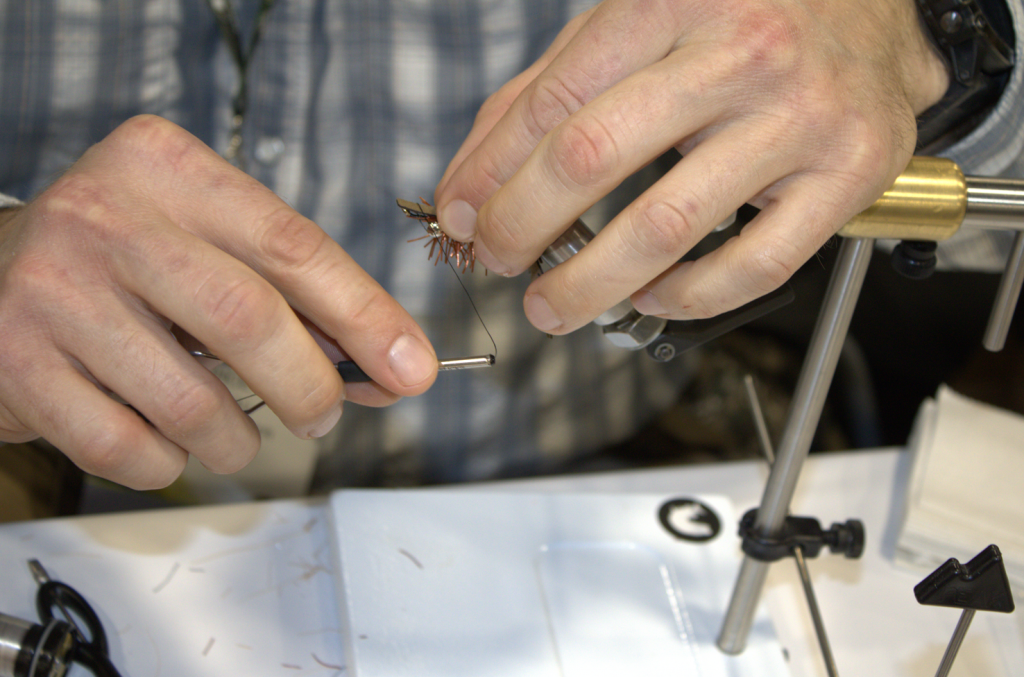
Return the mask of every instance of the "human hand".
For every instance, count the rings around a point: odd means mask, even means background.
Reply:
[[[888,189],[912,156],[916,137],[915,116],[940,99],[948,84],[947,72],[920,29],[913,0],[669,0],[663,1],[608,0],[570,22],[540,60],[489,98],[435,192],[440,226],[456,240],[474,241],[477,258],[495,273],[514,275],[524,271],[580,214],[633,173],[673,146],[684,155],[677,165],[608,224],[580,254],[533,281],[523,298],[527,318],[539,329],[556,335],[575,330],[626,297],[643,313],[678,319],[704,318],[728,311],[778,287],[843,225]],[[744,202],[763,210],[738,236],[694,262],[677,263],[683,254]]]
[[[427,390],[436,376],[437,360],[429,341],[410,316],[323,231],[182,129],[160,118],[147,116],[131,119],[90,150],[45,192],[22,208],[0,212],[0,440],[14,442],[44,436],[86,471],[139,489],[165,486],[180,473],[190,453],[215,472],[232,472],[244,466],[260,448],[257,427],[234,401],[226,387],[174,340],[172,325],[185,331],[230,365],[298,437],[321,437],[339,420],[344,399],[377,406]],[[346,386],[293,308],[337,342],[376,382]],[[117,394],[153,425],[108,395]]]

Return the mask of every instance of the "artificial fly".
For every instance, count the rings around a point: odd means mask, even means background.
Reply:
[[[464,272],[474,272],[476,259],[473,243],[460,242],[453,239],[439,228],[436,209],[421,197],[419,203],[401,199],[395,200],[407,217],[418,220],[426,231],[426,235],[407,241],[414,242],[428,238],[429,240],[423,247],[429,246],[428,258],[433,260],[435,265],[444,260],[453,271],[477,317],[491,341],[496,355],[497,351],[496,343],[466,287],[458,276],[456,268]]]
[[[407,217],[420,221],[426,231],[426,235],[408,240],[409,243],[427,239],[424,248],[429,247],[428,259],[432,259],[435,265],[444,260],[450,263],[454,260],[454,267],[461,269],[462,273],[474,271],[476,259],[473,242],[464,243],[453,239],[440,229],[435,208],[421,197],[420,203],[399,199],[397,203]]]

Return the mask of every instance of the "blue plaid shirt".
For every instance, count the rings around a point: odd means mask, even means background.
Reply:
[[[468,130],[484,98],[536,59],[570,18],[594,2],[585,0],[279,0],[272,9],[249,74],[249,107],[243,132],[247,171],[321,226],[420,321],[441,357],[488,353],[491,345],[451,272],[429,264],[420,246],[405,241],[419,234],[416,223],[401,216],[394,198],[428,197]],[[659,365],[643,354],[612,348],[592,326],[565,337],[549,338],[528,325],[520,305],[527,280],[477,274],[462,277],[498,344],[498,365],[491,370],[444,374],[427,394],[381,409],[348,406],[336,432],[325,438],[316,485],[472,480],[547,470],[570,458],[627,437],[672,401],[687,372],[686,359]],[[27,200],[127,117],[150,112],[174,121],[221,152],[227,145],[237,73],[206,0],[0,0],[0,193]],[[1021,68],[1017,68],[997,113],[950,153],[969,171],[1023,172],[1024,115]],[[1023,0],[1010,0],[1016,23],[1021,26]]]
[[[539,57],[565,23],[589,3],[565,0],[277,0],[251,65],[244,143],[247,171],[321,226],[418,319],[442,358],[491,352],[491,344],[451,271],[431,264],[421,243],[406,243],[423,232],[397,209],[394,198],[427,198],[468,131],[484,98]],[[337,431],[324,439],[317,485],[467,480],[545,471],[574,456],[624,438],[672,400],[685,371],[684,364],[661,365],[640,354],[614,348],[592,327],[566,337],[548,338],[526,322],[521,301],[528,280],[486,276],[480,270],[462,277],[498,345],[498,364],[491,370],[443,374],[428,393],[381,410],[348,405]],[[127,117],[150,112],[174,121],[219,151],[226,149],[237,73],[206,0],[0,0],[0,192],[27,200]]]

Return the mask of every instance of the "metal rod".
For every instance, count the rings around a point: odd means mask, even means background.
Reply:
[[[495,356],[491,354],[481,356],[456,358],[438,361],[438,371],[445,371],[469,369],[494,366],[495,360]]]
[[[732,655],[740,654],[745,649],[754,618],[754,613],[766,580],[770,564],[752,558],[748,556],[744,556],[726,615],[716,645],[725,653]]]
[[[1024,181],[1019,180],[975,177],[966,177],[967,191],[967,208],[962,227],[969,228],[1016,230],[1024,230]]]
[[[733,593],[733,601],[728,610],[718,642],[719,647],[727,653],[740,653],[743,649],[753,621],[753,614],[744,617],[735,614],[742,614],[745,605],[735,603],[737,599],[753,599],[755,605],[768,572],[768,564],[745,556],[742,562],[736,586]],[[775,461],[774,452],[754,386],[752,377],[748,374],[744,380],[753,415],[759,434],[759,443],[761,450],[767,461],[770,471]],[[737,650],[731,652],[730,648],[737,646]]]
[[[831,677],[838,677],[838,670],[831,649],[810,576],[802,548],[798,546],[793,551],[794,556],[812,619],[827,673]]]
[[[777,459],[772,467],[754,528],[766,535],[776,535],[787,516],[798,477],[814,436],[870,260],[874,242],[873,238],[848,238],[843,240],[839,254],[797,383],[789,416],[779,447]],[[745,557],[717,643],[724,653],[735,654],[743,652],[767,573],[768,564]]]
[[[952,637],[946,649],[936,673],[936,677],[947,677],[966,634],[973,619],[975,613],[975,609],[964,609],[961,615]]]
[[[796,387],[791,410],[778,450],[778,457],[766,487],[756,526],[770,532],[777,532],[787,515],[802,464],[809,451],[867,271],[874,244],[873,238],[844,240],[837,261]]]
[[[758,436],[759,446],[769,465],[769,469],[774,463],[774,452],[772,444],[763,411],[760,405],[752,375],[748,374],[744,376],[744,384],[751,408],[751,410]]]
[[[801,547],[796,547],[793,552],[799,574],[822,654],[826,669],[830,677],[838,677],[838,672],[817,601],[808,567]],[[760,445],[763,453],[768,461],[770,468],[774,461],[774,452],[761,406],[756,392],[752,375],[748,374],[744,377],[744,383],[751,406],[752,413],[759,435]]]
[[[996,297],[983,339],[983,345],[989,351],[998,352],[1004,347],[1024,281],[1024,232],[1017,232],[997,293]]]

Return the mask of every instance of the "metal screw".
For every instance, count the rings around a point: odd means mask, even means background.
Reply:
[[[655,348],[654,353],[654,357],[657,361],[664,362],[670,361],[675,357],[676,353],[675,347],[668,343],[662,343]]]
[[[940,20],[940,26],[943,31],[948,34],[952,34],[960,30],[963,24],[963,16],[958,12],[954,10],[944,13]]]

